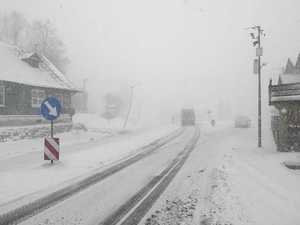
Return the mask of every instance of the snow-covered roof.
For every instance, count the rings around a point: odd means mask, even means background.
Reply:
[[[25,52],[27,53],[22,53],[19,57],[19,58],[24,59],[28,58],[34,55],[34,53],[32,52]],[[20,50],[20,52],[21,52],[21,51]]]
[[[282,85],[283,84],[299,83],[300,83],[300,74],[281,74],[279,77],[279,79]]]
[[[23,52],[15,46],[10,45],[0,42],[0,80],[13,82],[35,86],[41,87],[63,89],[77,91],[76,87],[45,57],[39,54],[42,62],[40,68],[34,68],[21,59],[27,58],[33,55],[35,53],[25,53]]]

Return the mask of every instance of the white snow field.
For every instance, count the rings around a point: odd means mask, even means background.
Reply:
[[[38,195],[42,195],[65,185],[73,180],[92,172],[97,169],[107,166],[111,163],[116,161],[135,152],[139,148],[157,139],[170,133],[178,128],[174,126],[162,126],[154,128],[141,128],[124,131],[120,128],[103,127],[103,123],[89,123],[94,125],[93,130],[86,124],[89,129],[87,132],[81,131],[73,131],[56,135],[60,140],[61,144],[60,153],[60,160],[51,165],[49,161],[43,161],[43,138],[3,143],[0,143],[0,212],[15,207],[15,204],[21,204],[27,201],[32,197],[34,198]],[[81,121],[87,123],[88,119],[82,117]]]
[[[202,137],[196,148],[180,171],[164,193],[139,224],[148,225],[194,224],[201,225],[290,225],[299,224],[300,216],[298,210],[300,206],[300,171],[287,169],[282,163],[287,160],[300,160],[300,153],[279,153],[275,151],[271,136],[266,127],[263,137],[263,148],[257,149],[257,128],[243,129],[234,128],[232,123],[224,123],[213,128],[206,124],[202,124]]]

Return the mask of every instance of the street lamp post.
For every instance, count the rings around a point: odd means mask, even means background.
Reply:
[[[261,55],[263,55],[258,53],[257,55],[258,59],[258,147],[260,147],[262,146],[261,139],[262,139],[261,134]],[[258,49],[261,49],[261,43],[260,39],[261,29],[259,25],[258,28]]]
[[[260,26],[253,26],[255,27],[251,27],[251,29],[257,30],[257,34],[256,38],[255,36],[252,32],[251,35],[252,39],[254,39],[253,45],[258,47],[256,48],[257,64],[257,72],[255,68],[254,74],[255,73],[259,74],[258,75],[258,147],[262,147],[262,142],[261,123],[261,81],[261,67],[262,69],[261,61],[261,57],[263,54],[263,50],[261,46],[261,36],[263,33],[263,31]]]

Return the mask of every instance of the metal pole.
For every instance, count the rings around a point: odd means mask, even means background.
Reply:
[[[258,55],[258,147],[260,147],[262,146],[261,127],[261,57],[262,56]],[[261,27],[259,26],[257,27],[258,31],[258,48],[262,47],[261,46]]]
[[[53,120],[51,120],[51,138],[53,138]],[[53,164],[53,160],[51,160],[51,164]]]
[[[126,127],[129,116],[131,111],[133,98],[133,90],[134,86],[129,87],[131,88],[130,101],[128,111],[124,122],[123,129]]]
[[[51,120],[51,138],[53,138],[53,120]]]

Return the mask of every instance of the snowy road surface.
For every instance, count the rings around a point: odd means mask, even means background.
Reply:
[[[154,177],[161,173],[172,161],[178,154],[183,151],[185,146],[194,134],[194,129],[187,129],[182,135],[161,148],[156,152],[111,176],[96,184],[86,189],[58,204],[21,223],[22,224],[98,224],[114,211],[131,196],[133,195]]]
[[[141,225],[166,225],[181,224],[190,225],[194,224],[211,225],[219,224],[248,225],[292,225],[299,224],[300,218],[298,211],[300,204],[300,171],[290,170],[283,166],[283,162],[287,160],[300,160],[300,153],[277,153],[268,130],[263,132],[263,149],[256,148],[256,128],[244,129],[236,129],[229,123],[219,124],[215,127],[211,127],[207,124],[201,124],[201,136],[196,147],[181,169],[167,188],[140,222]],[[88,188],[42,212],[20,224],[99,224],[103,221],[163,170],[184,147],[193,132],[188,129],[181,136],[164,146],[158,151]]]
[[[286,169],[281,163],[286,160],[300,160],[300,153],[276,153],[270,134],[266,129],[264,133],[263,149],[256,148],[257,140],[257,129],[235,129],[230,125],[220,126],[213,129],[206,126],[201,129],[202,139],[181,170],[164,193],[139,224],[146,225],[171,224],[200,225],[280,225],[292,225],[299,224],[300,218],[298,211],[300,204],[300,172]]]
[[[131,153],[137,149],[162,136],[166,135],[177,128],[173,126],[165,126],[152,129],[115,136],[103,138],[102,134],[88,133],[72,133],[60,134],[62,144],[61,149],[61,160],[51,167],[48,161],[43,161],[43,140],[39,139],[19,141],[15,142],[1,143],[0,160],[0,212],[2,207],[7,207],[6,203],[10,201],[13,203],[15,199],[22,198],[26,195],[32,193],[45,189],[52,189],[61,183],[80,176],[107,165]]]

